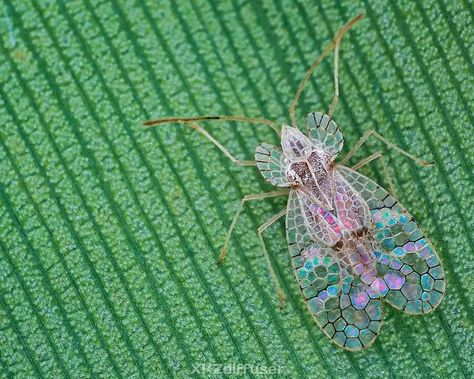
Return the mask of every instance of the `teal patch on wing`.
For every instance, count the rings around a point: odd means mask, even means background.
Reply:
[[[270,184],[281,187],[287,187],[289,184],[286,177],[285,166],[283,161],[284,157],[282,150],[270,144],[264,143],[256,147],[255,158],[259,170],[262,175]]]
[[[445,293],[445,275],[440,261],[434,249],[410,214],[385,190],[365,176],[345,167],[339,167],[340,170],[353,187],[369,205],[373,223],[372,233],[375,239],[381,247],[381,251],[375,252],[377,274],[378,278],[371,284],[372,288],[380,293],[388,303],[398,309],[411,314],[428,313],[439,305]]]
[[[439,259],[429,242],[424,238],[416,224],[410,217],[396,209],[383,208],[379,210],[373,210],[372,213],[375,225],[374,234],[376,239],[383,247],[389,245],[388,253],[379,251],[375,253],[377,264],[377,275],[385,281],[384,291],[388,290],[385,296],[387,302],[396,308],[411,314],[427,313],[433,310],[441,301],[445,292],[445,279],[444,272]],[[382,282],[378,283],[383,286]]]
[[[316,144],[320,145],[333,156],[337,155],[341,150],[343,146],[343,136],[337,124],[327,115],[320,112],[313,113],[309,113],[307,117],[307,126],[309,134],[309,138]]]
[[[302,293],[309,310],[326,335],[341,347],[354,351],[360,350],[371,344],[377,336],[381,327],[382,311],[382,305],[378,294],[365,284],[348,273],[342,261],[338,262],[335,257],[336,252],[328,248],[320,248],[316,243],[306,248],[302,253],[302,266],[295,269],[296,276]]]

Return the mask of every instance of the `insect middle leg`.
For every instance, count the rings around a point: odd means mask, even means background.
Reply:
[[[230,226],[227,232],[225,241],[220,253],[220,254],[216,263],[219,265],[222,263],[226,256],[228,251],[228,248],[233,231],[242,211],[244,206],[247,201],[256,200],[260,200],[268,198],[282,196],[288,194],[289,190],[285,188],[286,189],[282,189],[270,192],[257,194],[252,194],[244,196],[241,200],[238,207]]]
[[[348,161],[358,150],[367,140],[371,136],[373,136],[381,141],[389,147],[395,150],[405,156],[413,160],[417,163],[422,166],[430,166],[434,165],[434,162],[428,162],[421,159],[417,157],[402,149],[378,133],[374,130],[370,129],[370,130],[366,131],[356,144],[352,147],[348,153],[342,160],[339,164],[345,165]]]
[[[339,55],[339,47],[342,39],[346,32],[352,28],[354,24],[365,16],[362,12],[353,18],[338,31],[331,42],[316,59],[306,73],[297,90],[294,98],[289,107],[289,111],[292,127],[297,127],[295,112],[295,108],[308,80],[321,62],[331,51],[333,48],[335,51],[334,66],[334,83],[335,91],[328,114],[331,117],[337,104],[339,96],[339,82],[338,77]]]
[[[388,166],[386,162],[385,157],[382,152],[379,151],[372,154],[351,167],[354,170],[359,170],[360,168],[377,159],[380,159],[381,165],[382,163],[383,173],[385,178],[389,186],[389,192],[397,198],[394,188],[393,182],[389,175]]]

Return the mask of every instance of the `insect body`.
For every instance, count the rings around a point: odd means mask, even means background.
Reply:
[[[307,120],[308,137],[293,127],[284,127],[282,135],[282,149],[266,144],[260,145],[256,151],[256,161],[263,176],[274,185],[291,188],[286,213],[287,239],[294,270],[302,293],[309,310],[326,335],[340,346],[350,350],[359,350],[371,344],[379,333],[382,317],[382,300],[407,313],[418,314],[430,312],[440,303],[445,290],[444,274],[438,257],[414,220],[390,194],[367,177],[347,167],[336,164],[334,160],[342,147],[343,141],[342,134],[333,120],[327,115],[319,113],[310,113]]]
[[[169,118],[145,122],[145,126],[174,122],[187,125],[205,136],[236,164],[256,166],[267,181],[280,189],[272,192],[246,196],[242,199],[229,229],[218,263],[222,262],[227,253],[232,233],[245,203],[252,200],[288,195],[287,207],[264,223],[258,230],[259,239],[282,306],[285,298],[272,266],[261,234],[277,220],[286,215],[286,235],[293,267],[303,297],[311,314],[327,336],[344,349],[355,351],[365,348],[374,341],[380,330],[382,318],[382,306],[384,302],[409,314],[421,314],[431,312],[441,301],[445,291],[444,273],[440,261],[433,248],[411,216],[388,191],[356,170],[376,158],[383,158],[379,151],[350,168],[344,165],[355,152],[372,135],[392,148],[426,167],[430,164],[404,151],[374,131],[368,131],[339,164],[335,161],[343,146],[343,135],[332,117],[338,99],[338,61],[339,45],[343,35],[364,15],[358,15],[340,29],[331,43],[315,61],[301,83],[289,110],[292,126],[284,125],[280,131],[272,121],[236,116],[215,116],[184,118]],[[243,121],[271,126],[281,137],[281,147],[263,143],[256,148],[255,161],[239,161],[196,121]],[[333,49],[335,50],[334,71],[335,94],[328,114],[310,113],[307,118],[305,135],[296,126],[295,107],[307,81],[321,60]]]

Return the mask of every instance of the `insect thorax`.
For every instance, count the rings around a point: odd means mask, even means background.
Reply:
[[[329,210],[333,208],[332,204],[333,182],[333,174],[331,158],[326,152],[315,150],[304,160],[296,161],[288,163],[288,168],[286,173],[287,177],[293,188],[301,190],[306,194],[311,197],[325,208]]]

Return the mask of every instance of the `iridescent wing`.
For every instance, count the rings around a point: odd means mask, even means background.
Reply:
[[[308,232],[312,241],[331,246],[338,242],[341,237],[341,231],[335,215],[333,212],[326,210],[312,201],[306,195],[300,191],[296,192],[299,202],[303,207],[303,215],[306,221],[307,232]]]
[[[336,123],[327,115],[320,112],[313,113],[309,113],[307,117],[307,126],[310,140],[317,145],[320,145],[324,150],[329,152],[334,157],[339,153],[343,146],[343,135]]]
[[[345,256],[340,256],[339,252],[333,249],[313,240],[308,230],[297,193],[293,189],[289,195],[286,224],[288,244],[293,267],[304,299],[310,312],[325,334],[338,345],[346,349],[355,351],[360,350],[370,345],[376,338],[380,330],[382,315],[382,307],[379,294],[354,275],[350,264]]]
[[[284,156],[282,150],[270,144],[263,143],[256,148],[255,157],[257,164],[257,166],[264,178],[272,185],[282,187],[286,187],[289,185],[286,178],[285,167],[283,160]]]
[[[414,219],[387,191],[365,176],[349,168],[337,165],[337,169],[366,202],[370,209],[373,224],[371,230],[373,236],[380,246],[382,250],[375,252],[377,274],[378,278],[371,284],[372,288],[381,294],[387,302],[396,308],[410,314],[428,313],[439,305],[445,293],[445,275],[440,261],[435,251]]]
[[[329,191],[332,191],[333,205],[334,209],[330,211],[325,209],[316,203],[301,191],[296,192],[300,203],[303,207],[303,213],[306,220],[306,225],[313,241],[322,243],[325,245],[333,246],[343,238],[343,231],[348,232],[358,231],[370,224],[370,211],[365,203],[357,192],[351,187],[340,173],[335,172],[333,176]]]
[[[347,230],[354,231],[362,228],[370,222],[370,211],[367,206],[358,193],[354,190],[340,173],[336,171],[333,175],[334,187],[334,205],[338,218]]]

